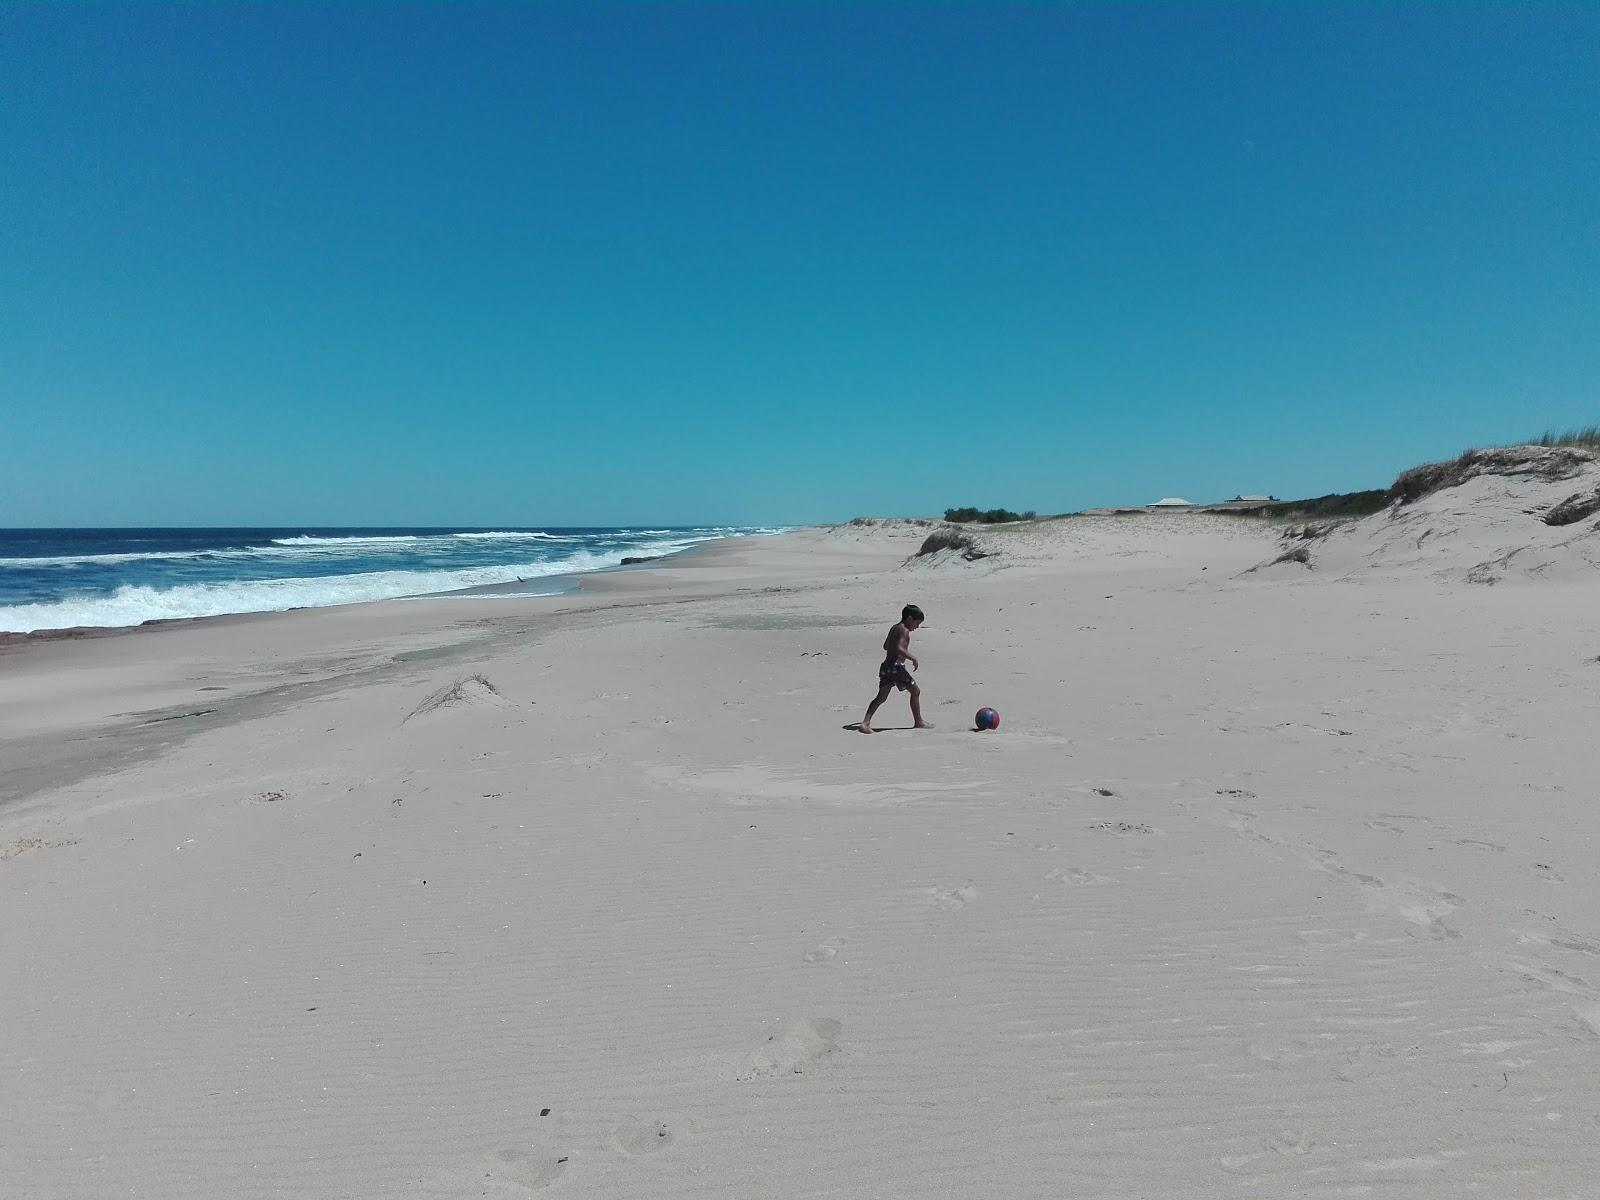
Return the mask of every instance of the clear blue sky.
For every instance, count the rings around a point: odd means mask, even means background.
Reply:
[[[978,504],[1056,511],[1177,494],[1208,500],[1247,490],[1297,496],[1383,484],[1413,462],[1600,417],[1600,5],[1294,5],[1270,6],[508,6],[0,7],[0,525],[797,522]]]

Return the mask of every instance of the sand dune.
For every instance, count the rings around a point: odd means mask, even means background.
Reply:
[[[1251,570],[1260,576],[1287,577],[1306,572],[1355,578],[1386,573],[1402,579],[1423,571],[1444,580],[1491,584],[1514,579],[1594,582],[1600,579],[1600,519],[1591,520],[1600,510],[1600,463],[1593,452],[1579,447],[1522,446],[1471,452],[1458,460],[1421,467],[1400,477],[1391,495],[1395,498],[1382,512],[1355,522],[1316,523],[1293,530],[1280,554]]]
[[[1275,555],[1274,530],[1227,517],[1082,518],[983,533],[993,557],[931,565],[911,557],[928,529],[890,522],[718,547],[563,598],[428,602],[270,616],[0,651],[0,748],[10,780],[0,834],[0,1197],[838,1197],[1591,1197],[1600,1171],[1600,915],[1592,754],[1600,648],[1589,587],[1481,588],[1455,581],[1480,551],[1384,563],[1360,588],[1315,585],[1424,510],[1439,524],[1477,488],[1519,489],[1533,482],[1477,476],[1324,542],[1299,586],[1264,586],[1244,569]],[[842,731],[869,699],[882,631],[914,599],[930,617],[914,641],[934,732],[914,735],[897,696],[871,739]],[[969,732],[980,703],[1003,711],[1001,733]]]

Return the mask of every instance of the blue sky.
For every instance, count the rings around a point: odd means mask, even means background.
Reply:
[[[0,6],[0,525],[800,522],[978,504],[1057,511],[1178,494],[1206,500],[1252,490],[1293,497],[1384,484],[1406,465],[1600,416],[1600,5],[814,6]]]

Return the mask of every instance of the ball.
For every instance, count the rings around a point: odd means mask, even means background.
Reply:
[[[975,725],[978,730],[994,730],[1000,727],[1000,715],[993,707],[983,707],[978,710],[975,717]]]

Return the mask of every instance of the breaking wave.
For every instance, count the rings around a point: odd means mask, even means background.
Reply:
[[[332,536],[303,535],[272,540],[272,544],[285,547],[304,546],[378,546],[383,547],[423,541],[422,537],[415,535]]]
[[[0,567],[33,568],[46,566],[113,565],[145,561],[175,561],[206,558],[225,551],[150,551],[114,553],[0,558]]]
[[[141,585],[122,586],[109,595],[68,599],[50,603],[0,607],[0,631],[16,632],[75,627],[115,627],[137,625],[150,620],[278,611],[302,607],[323,607],[420,595],[598,569],[618,563],[621,556],[584,553],[557,561],[480,567],[451,571],[381,571],[347,575],[191,584],[160,588]]]
[[[268,530],[252,545],[236,531],[217,531],[211,545],[203,544],[209,531],[169,531],[161,536],[191,541],[163,548],[117,550],[134,539],[111,530],[104,537],[13,538],[12,546],[37,545],[50,553],[30,557],[0,556],[0,633],[79,627],[123,627],[150,621],[326,606],[427,595],[578,573],[619,565],[625,556],[666,556],[701,542],[763,531],[706,527],[674,530],[516,531],[292,534]],[[74,541],[87,542],[80,554],[59,553]],[[0,547],[10,548],[0,530]]]
[[[501,531],[490,531],[486,532],[465,532],[449,535],[453,537],[468,540],[537,540],[557,542],[569,542],[581,540],[577,537],[569,535],[560,535],[543,532]],[[645,533],[652,532],[671,532],[669,531],[640,531]]]

